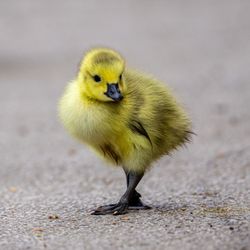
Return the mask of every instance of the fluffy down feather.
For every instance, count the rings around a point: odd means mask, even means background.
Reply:
[[[129,69],[125,68],[124,62],[122,58],[117,52],[107,49],[94,49],[87,53],[81,65],[78,77],[73,81],[69,83],[61,100],[59,106],[59,116],[66,129],[76,138],[92,147],[96,152],[107,160],[115,165],[121,165],[124,169],[138,173],[143,172],[150,167],[152,162],[164,155],[169,153],[189,140],[191,132],[191,123],[183,108],[178,102],[168,87],[152,77],[142,73]],[[118,102],[111,101],[106,97],[99,97],[101,92],[100,89],[104,89],[109,82],[117,82],[119,81],[119,86],[124,99]],[[98,73],[101,79],[100,83],[94,83],[92,77]]]

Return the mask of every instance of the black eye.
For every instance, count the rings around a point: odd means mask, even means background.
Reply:
[[[94,75],[93,78],[96,82],[100,82],[101,80],[100,76],[96,75]]]
[[[120,81],[122,78],[122,73],[119,77]]]

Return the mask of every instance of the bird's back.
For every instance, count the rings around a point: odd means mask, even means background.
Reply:
[[[138,126],[138,130],[146,136],[152,145],[154,158],[157,158],[163,154],[167,154],[172,150],[176,148],[188,140],[190,135],[190,121],[182,107],[178,102],[168,87],[152,77],[132,70],[127,70],[124,75],[128,88],[127,94],[126,98],[131,101],[130,105],[132,109],[130,113],[130,120],[134,121],[135,131]]]

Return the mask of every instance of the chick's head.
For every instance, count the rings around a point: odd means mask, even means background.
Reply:
[[[82,93],[92,99],[105,102],[117,102],[122,100],[125,93],[126,89],[123,73],[125,66],[124,60],[121,55],[113,50],[109,49],[101,48],[93,49],[88,52],[83,59],[81,64],[80,69],[78,76],[78,81],[81,87]]]

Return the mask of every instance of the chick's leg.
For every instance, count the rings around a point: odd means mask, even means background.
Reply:
[[[129,203],[129,209],[134,210],[140,210],[151,209],[151,207],[144,204],[143,203],[140,198],[141,196],[140,192],[139,194],[135,189],[131,199]],[[127,185],[128,188],[130,182],[130,178],[133,178],[133,176],[131,176],[131,173],[125,170],[124,170],[126,175]]]
[[[117,204],[113,204],[105,206],[102,206],[96,209],[92,214],[95,215],[102,215],[109,214],[118,215],[127,213],[130,201],[132,200],[135,190],[136,187],[142,178],[143,176],[143,174],[132,173],[132,171],[129,176],[129,181],[127,189],[123,196],[121,197],[119,202]]]

